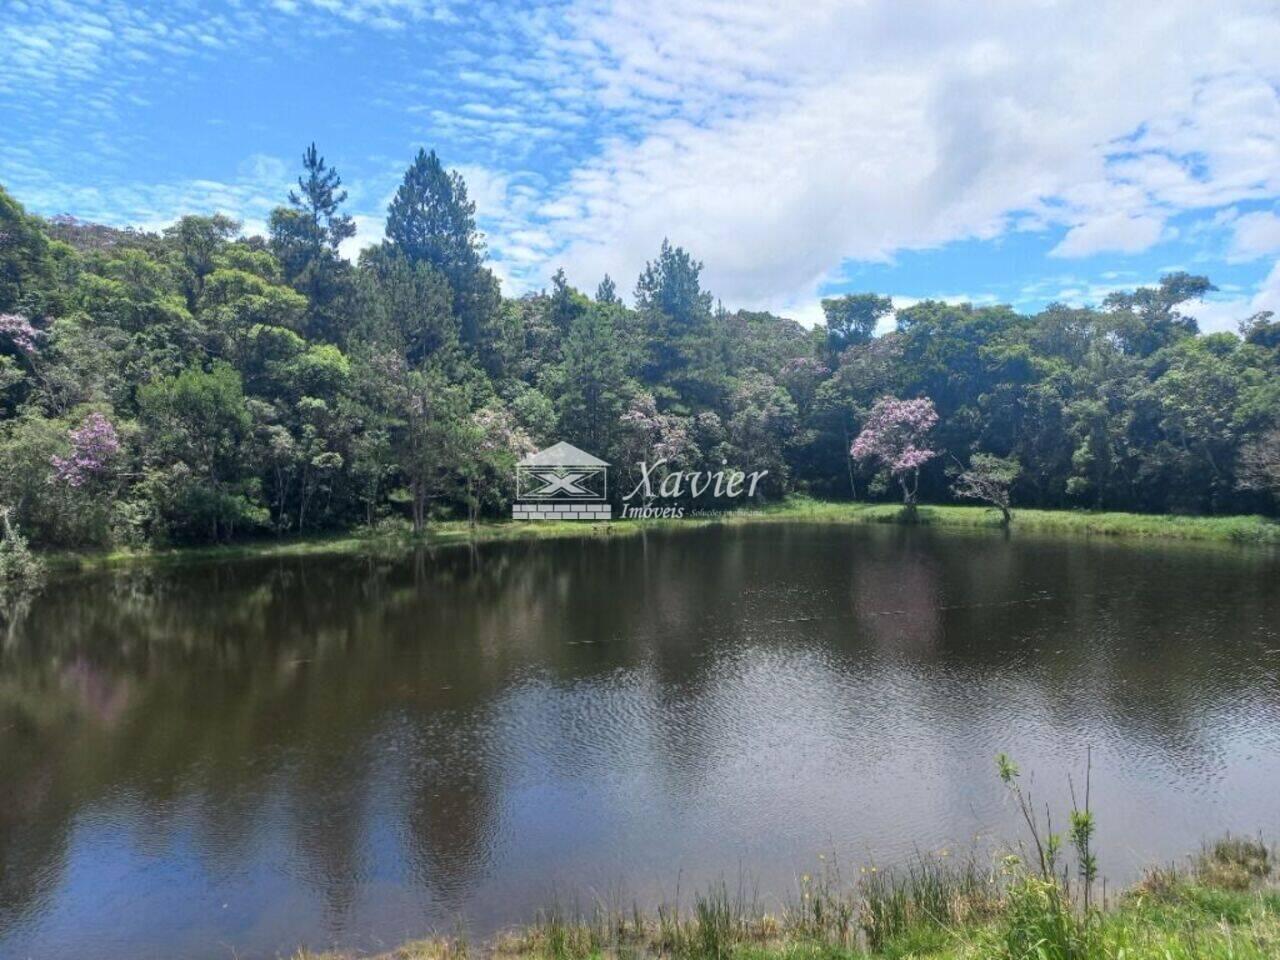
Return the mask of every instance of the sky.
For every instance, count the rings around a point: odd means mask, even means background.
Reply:
[[[227,212],[258,233],[297,175],[301,153],[312,140],[343,176],[359,231],[344,254],[381,239],[386,206],[416,149],[431,148],[466,177],[494,268],[508,296],[542,288],[558,267],[588,293],[607,271],[626,294],[665,236],[705,262],[704,283],[728,308],[766,309],[816,323],[822,296],[874,290],[904,303],[928,297],[1038,309],[1050,302],[1097,303],[1110,291],[1152,283],[1174,269],[1206,274],[1220,289],[1193,308],[1204,330],[1228,330],[1259,309],[1280,310],[1280,3],[1227,0],[965,2],[684,0],[464,3],[451,0],[0,0],[0,182],[33,212],[156,229],[186,213]]]

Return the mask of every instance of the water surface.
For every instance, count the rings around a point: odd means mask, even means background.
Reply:
[[[1122,883],[1147,861],[1176,859],[1220,831],[1280,833],[1280,562],[1274,552],[936,533],[895,528],[768,525],[441,550],[395,560],[314,558],[143,569],[59,581],[0,628],[0,957],[213,958],[277,956],[301,945],[374,949],[464,922],[477,935],[526,919],[547,903],[650,902],[722,876],[750,875],[766,904],[786,895],[824,853],[850,869],[909,857],[915,849],[961,851],[1016,834],[1017,822],[994,775],[993,754],[1008,750],[1035,778],[1036,794],[1058,805],[1092,744],[1103,873]]]

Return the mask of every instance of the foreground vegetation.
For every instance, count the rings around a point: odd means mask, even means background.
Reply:
[[[1029,843],[985,865],[978,860],[918,855],[915,862],[896,870],[862,867],[855,882],[847,882],[837,865],[824,861],[820,874],[801,876],[797,892],[779,913],[766,913],[755,899],[721,884],[694,898],[691,909],[664,905],[653,916],[598,907],[588,915],[553,908],[527,929],[501,936],[478,952],[498,957],[573,960],[652,957],[679,960],[855,960],[859,958],[963,960],[1259,960],[1280,954],[1280,891],[1271,886],[1273,852],[1260,841],[1229,836],[1205,848],[1189,866],[1149,870],[1142,882],[1111,903],[1099,878],[1095,812],[1090,803],[1092,762],[1089,751],[1081,794],[1071,780],[1068,830],[1056,833],[1048,810],[1041,814],[1014,760],[1002,753],[996,758],[998,773],[1023,821]],[[387,956],[401,960],[460,960],[471,952],[463,939],[453,938],[414,943]],[[304,952],[297,960],[320,960]]]
[[[611,463],[614,497],[634,487],[638,462],[709,473],[724,467],[764,473],[757,505],[797,494],[828,499],[989,502],[999,507],[1219,515],[1276,513],[1280,494],[1280,324],[1269,313],[1239,317],[1239,333],[1200,334],[1186,307],[1213,288],[1207,278],[1177,272],[1154,286],[1113,293],[1097,306],[1052,305],[1031,316],[1008,308],[925,301],[897,311],[888,297],[863,292],[824,300],[825,324],[813,329],[767,313],[726,309],[702,286],[700,261],[665,241],[631,287],[629,305],[608,276],[588,296],[559,272],[546,291],[505,298],[488,266],[465,183],[431,152],[414,157],[388,210],[384,240],[349,263],[337,251],[354,233],[338,175],[313,148],[305,153],[297,189],[281,196],[265,236],[247,236],[226,216],[187,216],[158,233],[31,216],[0,187],[0,504],[18,535],[40,549],[125,549],[341,534],[389,521],[410,523],[420,535],[431,522],[507,514],[515,460],[534,449],[565,440]]]
[[[587,913],[551,909],[530,926],[475,945],[455,936],[409,944],[382,956],[387,960],[461,960],[469,956],[579,960],[596,957],[669,957],[681,960],[854,960],[861,958],[963,960],[1267,960],[1280,956],[1280,891],[1272,885],[1272,852],[1258,841],[1229,837],[1207,848],[1187,867],[1152,869],[1141,883],[1104,903],[1082,909],[1061,880],[1040,878],[1012,854],[993,864],[922,857],[902,871],[861,870],[857,882],[848,883],[834,867],[826,866],[820,876],[801,878],[797,895],[778,913],[768,913],[750,898],[722,885],[699,896],[683,911],[674,905],[650,915],[600,907]],[[303,953],[297,960],[332,960],[345,955]]]

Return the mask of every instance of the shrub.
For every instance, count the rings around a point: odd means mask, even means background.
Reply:
[[[1011,882],[1006,894],[1006,907],[997,932],[997,956],[1011,960],[1075,960],[1085,957],[1088,945],[1086,921],[1074,912],[1067,896],[1058,882],[1027,875]]]
[[[0,588],[7,584],[27,587],[37,585],[44,576],[44,563],[32,553],[26,540],[10,517],[10,507],[0,508]]]
[[[1228,836],[1207,847],[1196,860],[1195,871],[1197,878],[1205,885],[1228,890],[1247,890],[1257,882],[1270,875],[1272,868],[1270,852],[1264,844],[1257,840]]]

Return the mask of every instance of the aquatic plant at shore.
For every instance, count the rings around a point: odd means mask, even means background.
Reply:
[[[976,857],[950,858],[947,851],[917,855],[914,861],[896,868],[861,867],[854,883],[846,882],[836,862],[823,859],[819,873],[800,877],[797,891],[779,915],[764,912],[747,884],[740,882],[734,894],[723,881],[694,896],[689,910],[665,903],[653,913],[594,905],[589,913],[552,908],[526,927],[474,945],[461,936],[423,940],[382,955],[380,960],[461,960],[473,956],[550,960],[669,958],[673,960],[908,960],[1265,960],[1280,956],[1280,892],[1271,882],[1274,856],[1262,841],[1229,836],[1208,845],[1186,867],[1158,867],[1110,903],[1091,898],[1099,867],[1093,844],[1094,820],[1088,797],[1091,762],[1087,764],[1082,806],[1073,790],[1068,839],[1075,852],[1078,886],[1063,863],[1064,839],[1038,818],[1030,795],[1020,786],[1018,766],[1003,753],[997,759],[999,776],[1013,795],[1037,853],[1031,862],[1013,849],[984,866]],[[302,950],[293,960],[346,960],[350,954],[314,954]]]
[[[1210,845],[1186,867],[1152,869],[1142,881],[1107,904],[1083,911],[1056,880],[1046,880],[1009,856],[985,868],[971,860],[926,855],[897,871],[864,868],[855,884],[846,884],[827,868],[816,877],[802,877],[797,894],[779,915],[761,911],[755,897],[742,887],[733,895],[723,882],[694,897],[685,912],[668,904],[651,913],[594,905],[587,911],[552,908],[526,927],[476,943],[459,934],[414,942],[377,956],[377,960],[463,960],[480,957],[547,960],[670,958],[678,960],[899,960],[1268,960],[1280,955],[1280,892],[1271,884],[1271,852],[1259,841],[1229,837]],[[350,960],[359,954],[303,952],[293,960]]]

